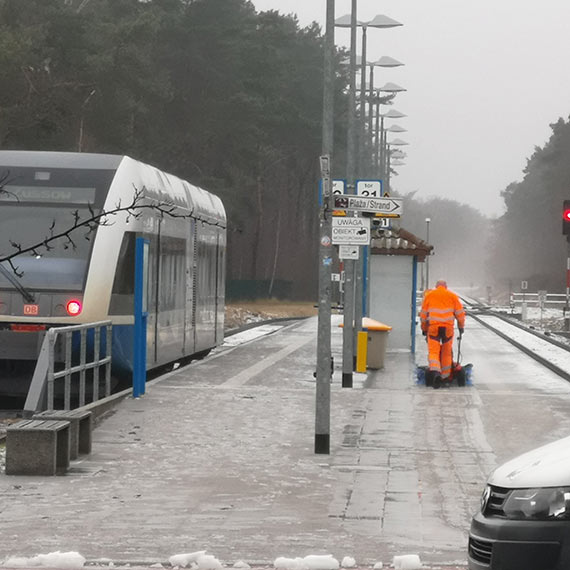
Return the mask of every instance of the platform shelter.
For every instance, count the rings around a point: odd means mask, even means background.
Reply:
[[[418,264],[425,262],[427,256],[431,254],[434,247],[401,227],[374,231],[371,241],[369,287],[369,316],[392,326],[387,352],[399,351],[415,353],[416,328],[419,310],[416,300],[416,292],[418,288]]]

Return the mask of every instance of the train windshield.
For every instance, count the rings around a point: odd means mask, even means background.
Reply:
[[[18,168],[0,166],[0,259],[18,250],[23,252],[11,260],[16,272],[7,261],[1,262],[6,271],[0,271],[0,289],[15,289],[14,276],[20,286],[30,291],[51,290],[83,290],[96,227],[71,229],[77,224],[101,212],[114,172],[105,170],[89,170]],[[54,240],[50,240],[54,236],[61,236]]]

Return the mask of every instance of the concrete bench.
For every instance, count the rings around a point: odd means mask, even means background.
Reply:
[[[70,422],[70,459],[76,459],[81,454],[87,454],[91,453],[92,443],[92,414],[90,411],[78,410],[49,410],[34,414],[32,419],[43,420],[51,420],[66,421]]]
[[[66,421],[38,420],[24,420],[8,427],[6,433],[6,456],[5,471],[7,475],[54,475],[59,472],[64,472],[69,468],[70,460],[70,423]]]

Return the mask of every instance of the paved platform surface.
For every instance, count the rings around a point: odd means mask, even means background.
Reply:
[[[228,566],[242,560],[253,566],[270,567],[277,557],[302,557],[312,554],[331,554],[339,561],[350,555],[360,568],[380,562],[389,568],[394,555],[417,554],[427,568],[465,568],[468,527],[472,513],[477,509],[483,482],[497,460],[474,410],[480,403],[475,389],[430,390],[416,385],[414,359],[407,353],[388,353],[384,369],[354,376],[354,388],[341,388],[342,331],[333,323],[334,374],[331,389],[331,454],[314,454],[316,318],[290,325],[272,325],[263,337],[240,344],[245,338],[229,337],[226,344],[204,360],[177,370],[150,384],[143,398],[123,400],[93,432],[93,454],[74,462],[67,476],[55,477],[17,477],[0,474],[0,559],[60,551],[77,551],[93,564],[108,561],[146,567],[159,563],[167,565],[170,556],[204,549]]]

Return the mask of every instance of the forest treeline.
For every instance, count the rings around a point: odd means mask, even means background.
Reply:
[[[291,297],[313,299],[316,293],[318,225],[318,158],[321,152],[323,61],[323,33],[317,24],[302,28],[294,17],[272,12],[259,12],[246,0],[0,0],[0,149],[56,150],[125,154],[182,177],[221,196],[228,213],[228,280],[254,285],[260,296],[284,292]],[[570,126],[562,121],[553,126],[553,139],[530,159],[523,181],[505,189],[506,215],[491,221],[470,206],[438,198],[423,200],[412,194],[405,196],[405,216],[401,225],[425,240],[425,217],[431,217],[430,240],[435,246],[432,271],[458,283],[506,287],[522,278],[549,290],[561,289],[566,245],[560,234],[560,205],[567,188],[570,148]],[[339,50],[336,67],[334,177],[345,178],[347,105],[345,53]]]

